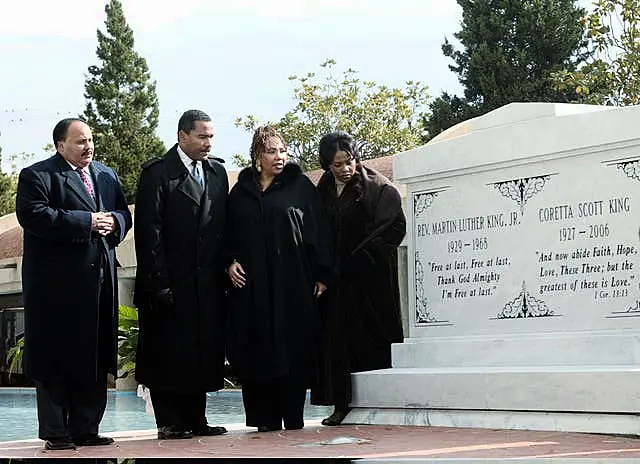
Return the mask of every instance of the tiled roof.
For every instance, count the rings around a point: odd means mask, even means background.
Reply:
[[[23,232],[21,227],[17,226],[6,231],[0,234],[0,259],[13,258],[22,256],[23,250]]]

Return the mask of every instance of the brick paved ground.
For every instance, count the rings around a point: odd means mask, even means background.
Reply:
[[[356,426],[324,427],[314,420],[304,430],[262,433],[237,425],[228,427],[231,431],[223,436],[184,440],[160,441],[155,439],[155,431],[108,434],[116,438],[116,444],[102,447],[86,447],[71,451],[45,451],[40,440],[0,443],[0,458],[39,457],[58,458],[105,457],[132,458],[138,457],[209,458],[270,458],[274,457],[299,458],[404,458],[447,458],[452,459],[487,458],[487,462],[502,458],[563,458],[583,462],[583,458],[590,458],[597,462],[636,460],[640,463],[640,438],[570,433],[407,426]]]

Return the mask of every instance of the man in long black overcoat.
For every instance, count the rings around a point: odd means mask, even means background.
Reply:
[[[206,393],[223,388],[225,309],[224,289],[227,284],[225,231],[228,178],[225,170],[218,160],[209,157],[214,130],[209,116],[199,110],[188,110],[180,119],[178,126],[178,143],[161,158],[149,161],[144,165],[138,188],[134,218],[137,268],[134,302],[138,309],[140,326],[136,363],[136,380],[149,388],[160,439],[190,438],[195,435],[218,435],[227,431],[222,427],[209,426],[205,415]]]
[[[102,445],[112,443],[113,439],[98,435],[98,428],[106,406],[107,373],[116,374],[118,307],[115,248],[124,238],[131,225],[131,217],[120,182],[113,170],[93,159],[94,145],[90,128],[79,119],[69,118],[59,122],[52,133],[57,154],[21,170],[17,187],[16,210],[18,220],[24,231],[22,278],[25,319],[25,349],[23,363],[25,374],[36,381],[39,434],[47,449],[70,449],[77,445]]]

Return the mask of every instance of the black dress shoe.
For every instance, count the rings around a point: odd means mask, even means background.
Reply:
[[[77,446],[100,446],[109,445],[115,443],[113,438],[96,434],[97,435],[88,435],[76,437],[72,437],[73,443]]]
[[[69,450],[76,449],[76,447],[69,437],[64,437],[62,438],[53,438],[45,441],[45,450]]]
[[[214,436],[221,435],[227,433],[227,428],[220,426],[214,426],[206,425],[206,426],[193,430],[192,432],[194,436]]]
[[[175,439],[186,439],[193,438],[193,433],[189,430],[176,426],[165,426],[158,429],[158,439],[162,440]]]
[[[300,423],[296,422],[296,423],[289,424],[291,423],[285,423],[285,429],[288,430],[299,430],[304,428],[304,423],[302,422]]]
[[[321,421],[322,425],[329,426],[337,426],[341,424],[351,410],[350,407],[346,409],[338,409],[333,412],[330,416]]]
[[[260,425],[262,426],[258,426],[258,432],[263,432],[278,431],[282,430],[282,427],[279,425]]]

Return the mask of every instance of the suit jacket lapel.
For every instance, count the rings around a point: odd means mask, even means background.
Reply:
[[[66,187],[73,191],[86,205],[93,212],[97,211],[95,202],[87,190],[78,173],[74,171],[64,158],[60,154],[56,154],[58,158],[56,160],[61,171],[62,176],[65,178],[65,183]]]
[[[96,196],[96,200],[95,200],[98,211],[104,211],[104,202],[103,193],[105,192],[106,188],[103,187],[102,178],[100,175],[101,170],[96,164],[95,166],[93,162],[90,166],[90,170],[94,184],[94,192]]]

